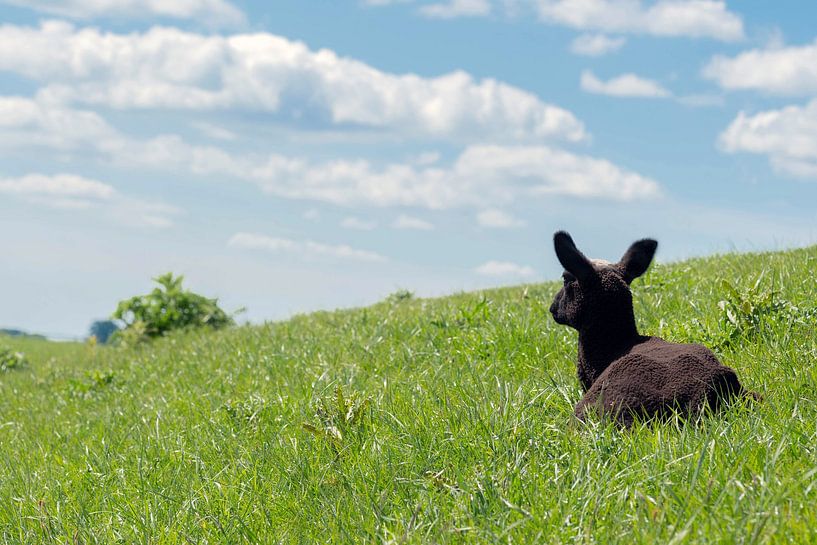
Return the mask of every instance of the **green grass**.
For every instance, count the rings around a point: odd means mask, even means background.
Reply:
[[[679,341],[700,340],[716,344],[723,362],[735,368],[744,384],[766,397],[760,405],[736,405],[725,413],[683,426],[671,423],[640,426],[626,433],[605,422],[577,423],[571,414],[581,394],[575,374],[576,333],[555,324],[546,311],[557,284],[523,286],[428,300],[396,296],[370,308],[307,315],[266,326],[174,335],[130,350],[6,338],[0,344],[25,351],[29,364],[0,374],[0,541],[4,543],[684,543],[817,543],[817,341],[815,334],[817,247],[787,252],[720,256],[655,267],[633,286],[640,330]],[[738,333],[725,310],[744,306]],[[745,299],[721,310],[717,302],[735,297],[725,280]],[[766,289],[779,291],[775,298],[761,297]]]

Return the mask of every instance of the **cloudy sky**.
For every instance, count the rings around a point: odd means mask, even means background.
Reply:
[[[248,320],[280,319],[298,312],[371,303],[402,287],[426,295],[554,278],[560,273],[549,242],[554,229],[566,228],[589,254],[614,260],[635,237],[652,236],[660,240],[659,259],[666,261],[718,251],[790,247],[817,242],[817,5],[813,1],[623,0],[277,0],[273,2],[214,0],[0,0],[0,327],[17,327],[63,337],[83,335],[93,319],[109,316],[118,300],[150,289],[152,277],[169,270],[185,274],[190,288],[219,298],[228,311],[246,306]]]

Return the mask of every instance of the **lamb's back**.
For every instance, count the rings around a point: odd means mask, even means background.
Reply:
[[[593,384],[576,407],[576,413],[581,419],[589,407],[597,407],[614,414],[624,424],[631,424],[633,416],[651,417],[664,415],[674,410],[687,414],[699,412],[707,401],[714,410],[719,407],[723,398],[739,394],[742,389],[734,371],[720,363],[712,351],[702,345],[670,343],[656,337],[645,337],[643,342],[637,344],[626,354],[611,363]]]

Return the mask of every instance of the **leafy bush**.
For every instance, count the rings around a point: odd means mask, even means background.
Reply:
[[[414,298],[414,293],[407,289],[400,289],[387,296],[386,301],[391,304],[397,304],[401,302],[410,300]]]
[[[69,381],[69,391],[72,397],[83,399],[90,399],[100,394],[110,387],[114,386],[116,382],[116,375],[113,370],[105,370],[95,369],[85,371],[82,379],[73,379]]]
[[[234,324],[232,317],[219,307],[216,299],[210,299],[182,288],[183,276],[174,277],[172,273],[167,273],[154,279],[159,286],[147,295],[133,297],[120,302],[112,317],[124,324],[123,332],[115,334],[122,340],[137,340],[130,337],[151,338],[163,335],[172,330],[195,327],[210,327],[216,329]]]
[[[13,351],[12,349],[0,347],[0,372],[10,371],[8,370],[18,369],[26,365],[27,362],[24,353]]]

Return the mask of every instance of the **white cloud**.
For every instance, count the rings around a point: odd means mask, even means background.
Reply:
[[[531,93],[492,79],[477,80],[461,70],[433,78],[385,73],[356,60],[340,57],[328,49],[312,51],[304,44],[266,33],[206,36],[170,28],[155,27],[143,33],[115,34],[92,28],[76,29],[67,23],[50,21],[38,27],[0,25],[0,70],[11,71],[45,84],[40,95],[55,100],[107,106],[120,109],[141,108],[166,108],[202,110],[235,108],[271,112],[289,118],[307,110],[313,119],[336,125],[355,125],[407,134],[471,140],[502,140],[556,138],[576,142],[586,137],[583,125],[567,110],[545,103]]]
[[[429,231],[434,229],[434,225],[426,220],[402,214],[393,222],[392,227],[397,229],[414,230],[422,230]]]
[[[524,226],[525,222],[520,220],[505,212],[497,209],[487,209],[478,213],[477,218],[478,224],[481,226],[491,228],[498,228],[502,229],[513,228]]]
[[[652,180],[630,171],[624,170],[608,161],[542,146],[520,146],[514,147],[492,146],[471,146],[462,153],[455,164],[455,171],[465,179],[513,188],[520,194],[526,193],[521,189],[529,189],[533,195],[557,194],[589,198],[604,198],[624,201],[650,198],[659,195],[659,185]],[[489,196],[490,202],[499,202]],[[509,180],[507,186],[502,180]]]
[[[101,182],[69,174],[61,174],[50,176],[39,174],[30,174],[23,177],[0,179],[0,193],[7,193],[25,196],[80,199],[103,200],[108,200],[116,194],[114,188]]]
[[[245,22],[245,17],[240,10],[225,0],[1,0],[5,4],[23,7],[46,13],[74,19],[89,19],[102,17],[133,18],[141,19],[158,17],[187,20],[197,20],[213,26],[237,25]]]
[[[411,162],[419,166],[427,166],[436,163],[440,160],[441,156],[439,152],[432,151],[428,152],[424,152],[414,157]]]
[[[181,213],[181,209],[162,203],[146,201],[122,195],[111,186],[99,181],[71,174],[46,175],[35,173],[15,178],[0,178],[0,194],[8,194],[22,199],[28,202],[53,208],[75,210],[98,209],[109,219],[130,225],[166,228],[173,225],[172,217]]]
[[[257,184],[262,190],[279,197],[329,202],[337,205],[414,206],[431,209],[446,209],[467,206],[485,208],[511,203],[517,199],[548,195],[563,195],[581,198],[598,198],[622,201],[654,198],[660,193],[659,185],[651,179],[619,167],[608,161],[544,146],[471,145],[449,164],[424,167],[400,163],[380,165],[365,159],[344,159],[316,162],[303,158],[278,155],[258,156],[234,156],[211,146],[192,146],[175,136],[163,136],[144,143],[134,143],[116,151],[114,160],[123,165],[140,165],[154,168],[183,169],[195,174],[245,180]]]
[[[499,261],[491,260],[475,268],[476,273],[484,276],[501,277],[530,277],[536,273],[532,267],[519,265],[511,262]]]
[[[9,112],[0,118],[0,145],[12,147],[26,140],[60,149],[66,148],[86,162],[92,153],[121,168],[145,168],[252,182],[267,192],[280,197],[328,202],[339,205],[412,206],[434,209],[468,206],[491,208],[512,202],[518,198],[549,194],[611,199],[624,201],[657,196],[659,185],[650,179],[618,167],[607,161],[543,146],[470,145],[445,165],[437,154],[428,154],[405,163],[374,163],[365,159],[340,159],[319,162],[300,157],[230,153],[211,145],[191,145],[176,135],[161,135],[143,142],[124,136],[95,115],[58,106],[43,105],[43,99],[0,99],[0,113]]]
[[[512,146],[484,145],[468,146],[450,165],[423,167],[397,163],[379,166],[364,159],[344,159],[322,162],[314,162],[301,158],[273,155],[265,157],[234,157],[216,148],[189,146],[176,136],[156,138],[144,145],[125,148],[118,152],[118,160],[157,167],[190,169],[194,174],[226,176],[251,181],[269,193],[281,197],[323,201],[339,205],[416,206],[432,209],[444,209],[463,206],[483,207],[512,202],[517,198],[548,194],[627,201],[654,197],[660,193],[657,182],[604,160],[543,146]]]
[[[599,79],[590,70],[584,70],[581,75],[580,85],[582,90],[592,93],[618,97],[659,98],[666,98],[672,96],[669,91],[656,82],[633,74],[625,74],[611,79],[605,82]]]
[[[61,150],[75,149],[81,146],[103,147],[113,139],[119,138],[116,132],[97,113],[72,109],[59,104],[51,103],[39,97],[34,99],[14,96],[0,96],[0,141],[5,147],[44,146]]]
[[[544,23],[561,25],[580,30],[619,34],[643,34],[664,37],[710,38],[727,42],[732,42],[744,39],[743,21],[739,15],[728,10],[725,0],[660,0],[656,1],[630,0],[501,0],[447,0],[421,7],[419,11],[425,15],[450,18],[464,16],[485,16],[491,14],[495,5],[501,5],[506,16],[512,18],[525,16],[532,11]],[[578,54],[598,55],[620,47],[618,40],[605,42],[605,37],[587,37],[576,45]],[[398,0],[364,0],[364,4],[384,6],[394,4]]]
[[[329,245],[308,240],[301,241],[258,234],[241,232],[232,236],[228,242],[228,246],[246,249],[267,251],[275,253],[291,253],[308,257],[324,257],[372,262],[382,262],[387,261],[385,257],[377,253],[369,251],[356,249],[346,245]]]
[[[682,36],[698,38],[706,37],[724,41],[737,41],[744,37],[742,18],[728,10],[725,2],[712,0],[661,0],[646,7],[641,0],[537,0],[539,17],[546,22],[563,25],[582,30],[592,30],[616,33],[631,33],[678,37]]]
[[[703,70],[704,77],[714,80],[724,89],[733,90],[755,90],[779,95],[800,96],[817,96],[817,41],[809,45],[788,47],[748,50],[732,58],[721,56],[714,56]]]
[[[602,56],[609,53],[617,51],[623,47],[626,42],[626,38],[622,37],[612,37],[602,34],[582,34],[572,41],[570,49],[574,54],[595,57]]]
[[[724,151],[732,153],[745,152],[768,156],[774,168],[798,177],[817,179],[817,98],[812,100],[805,106],[790,106],[777,110],[771,110],[751,115],[741,111],[737,117],[719,137],[719,144]]]
[[[360,230],[369,231],[367,230],[372,230],[377,226],[377,222],[365,220],[355,217],[346,217],[341,221],[340,226],[347,229]]]
[[[147,201],[140,199],[122,197],[113,203],[108,212],[109,219],[137,227],[146,227],[160,229],[166,229],[174,226],[174,217],[181,215],[185,212],[178,207],[159,202]]]
[[[419,10],[420,13],[428,17],[435,18],[453,18],[467,16],[483,16],[488,15],[491,11],[491,4],[489,0],[448,0],[448,3],[438,3],[422,6]]]
[[[215,140],[228,141],[234,141],[239,137],[234,133],[224,128],[201,121],[191,123],[191,126],[196,129],[202,134],[207,137]]]

